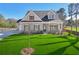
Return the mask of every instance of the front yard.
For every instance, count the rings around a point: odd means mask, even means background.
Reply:
[[[31,35],[19,34],[15,34],[17,35],[13,35],[5,38],[1,41],[0,42],[0,54],[3,55],[15,55],[20,54],[21,49],[24,48],[28,47],[28,39],[30,39],[31,45],[31,47],[35,49],[34,53],[32,54],[37,55],[55,55],[70,54],[79,54],[79,40],[75,38],[77,37],[73,35],[74,36],[63,36],[51,34],[45,34],[47,35],[41,34],[35,34]]]

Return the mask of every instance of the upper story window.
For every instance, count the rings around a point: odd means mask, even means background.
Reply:
[[[54,19],[54,15],[48,15],[48,19]]]
[[[29,16],[29,20],[33,21],[34,20],[34,16]]]

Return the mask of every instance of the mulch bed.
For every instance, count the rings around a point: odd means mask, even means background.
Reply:
[[[34,51],[34,49],[32,48],[24,48],[21,50],[21,54],[24,55],[31,55]]]

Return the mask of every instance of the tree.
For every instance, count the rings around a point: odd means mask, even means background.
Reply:
[[[16,24],[17,20],[13,18],[9,18],[6,20],[8,24],[7,23],[8,27],[16,27],[17,26],[17,22]]]
[[[5,22],[5,18],[1,13],[0,15],[0,27],[4,27],[5,25],[4,26]]]
[[[67,21],[67,26],[70,26],[74,25],[75,22],[72,20],[71,19],[67,20],[68,22]],[[71,24],[72,22],[72,25]]]
[[[61,20],[65,20],[66,16],[65,9],[64,8],[60,8],[57,12],[59,17]]]
[[[75,14],[74,12],[76,19],[76,35],[77,33],[77,26],[78,24],[77,20],[77,16],[79,13],[79,3],[75,3],[77,4],[74,4],[75,8]]]
[[[69,15],[71,18],[70,20],[69,18],[70,23],[69,21],[71,28],[71,32],[72,34],[72,16],[74,9],[73,8],[73,4],[72,3],[68,5],[68,11]],[[70,36],[70,33],[69,34]]]
[[[79,26],[79,19],[77,19],[77,22]],[[76,21],[74,20],[75,25],[76,23]]]
[[[4,22],[5,20],[4,16],[1,14],[0,15],[0,22]]]
[[[76,25],[75,23],[76,27],[76,34],[77,32],[77,23],[78,25],[77,20],[77,16],[79,13],[79,3],[71,3],[70,5],[69,3],[68,10],[69,16],[71,16],[71,20],[72,20],[72,16],[75,15],[76,21]],[[71,29],[72,28],[72,24],[71,23]],[[72,29],[71,30],[72,33]]]

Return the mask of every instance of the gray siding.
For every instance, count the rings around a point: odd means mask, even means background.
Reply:
[[[47,13],[48,16],[52,16],[53,15],[54,16],[54,20],[49,21],[45,21],[47,22],[41,20],[41,18],[37,15],[35,15],[37,14],[32,11],[31,11],[26,15],[25,16],[25,17],[21,20],[26,22],[19,22],[18,26],[19,30],[20,31],[28,33],[30,32],[31,33],[36,32],[40,32],[40,31],[44,32],[45,29],[46,33],[61,33],[63,29],[63,21],[61,21],[58,17],[58,15],[54,12],[51,11]],[[30,22],[29,16],[34,16],[34,20],[34,21],[31,21]],[[36,21],[38,22],[33,22]],[[45,11],[45,13],[46,13],[46,12]],[[44,15],[45,15],[45,14],[44,13]],[[40,21],[42,22],[39,22]]]

